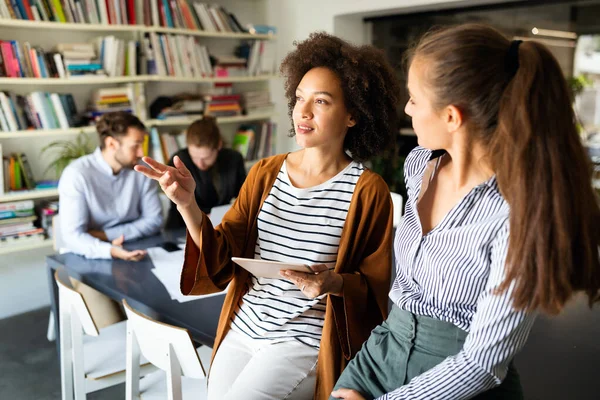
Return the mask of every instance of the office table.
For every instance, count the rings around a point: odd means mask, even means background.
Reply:
[[[58,320],[58,289],[54,279],[54,272],[57,268],[64,267],[70,276],[80,281],[119,302],[124,298],[135,309],[157,320],[188,329],[193,339],[198,343],[212,347],[224,298],[224,294],[181,303],[171,299],[165,287],[151,271],[153,264],[149,256],[138,262],[119,260],[92,260],[71,253],[47,256],[47,268],[51,298],[51,307],[55,320],[57,348],[59,343]],[[165,232],[156,236],[125,244],[126,249],[143,249],[157,246],[166,241],[175,241],[176,237],[184,237],[185,231]],[[175,273],[179,274],[182,266],[174,265]]]

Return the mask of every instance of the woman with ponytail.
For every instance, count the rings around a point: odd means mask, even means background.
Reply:
[[[537,312],[557,314],[576,292],[585,292],[591,305],[600,300],[599,238],[600,210],[591,185],[591,167],[576,130],[570,95],[559,65],[546,47],[534,41],[510,41],[491,27],[469,24],[428,32],[408,55],[408,88],[411,96],[405,110],[410,115],[420,144],[406,159],[405,174],[409,197],[403,223],[397,230],[395,245],[397,275],[389,295],[395,304],[386,322],[378,326],[339,379],[331,398],[354,399],[520,399],[524,396],[512,360],[525,343]]]

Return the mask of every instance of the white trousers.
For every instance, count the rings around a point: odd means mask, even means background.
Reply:
[[[220,345],[211,366],[208,382],[208,400],[297,400],[312,399],[315,388],[318,350],[296,341],[291,341],[274,344],[267,340],[255,340],[243,334],[230,330]]]

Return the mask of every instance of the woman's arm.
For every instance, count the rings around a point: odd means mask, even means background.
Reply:
[[[379,399],[466,399],[499,385],[506,376],[509,364],[525,343],[535,318],[535,313],[513,310],[510,290],[500,295],[496,295],[496,290],[504,279],[506,253],[508,242],[508,230],[506,226],[495,240],[492,246],[490,274],[485,292],[481,296],[463,348],[457,355],[449,357],[432,369],[414,378],[410,383],[380,397]]]

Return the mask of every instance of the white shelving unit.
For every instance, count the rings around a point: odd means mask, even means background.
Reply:
[[[52,247],[53,243],[52,239],[47,239],[37,242],[33,242],[19,245],[16,241],[15,244],[7,245],[0,247],[0,255],[4,255],[12,253],[32,250]]]
[[[36,189],[34,190],[26,190],[11,192],[7,194],[0,196],[0,202],[10,202],[14,201],[42,199],[47,198],[58,197],[58,189]]]
[[[96,133],[95,126],[80,127],[67,129],[57,129],[39,130],[33,129],[9,132],[0,132],[0,139],[14,139],[31,138],[49,136],[64,136],[77,135],[81,133]],[[275,113],[257,113],[253,114],[230,117],[221,117],[217,118],[217,122],[222,125],[229,124],[249,122],[269,119],[274,117]],[[158,119],[151,119],[142,121],[148,127],[156,126],[157,127],[174,127],[187,126],[199,118],[194,117],[192,118],[175,118],[162,120]]]
[[[207,32],[196,30],[137,25],[115,25],[66,23],[4,19],[0,19],[0,40],[11,40],[28,41],[33,45],[49,49],[58,43],[86,42],[100,35],[115,35],[122,38],[126,37],[138,40],[146,33],[154,33],[194,36],[222,54],[229,54],[238,40],[276,40],[276,35],[264,34]],[[243,85],[251,90],[264,89],[276,75],[191,78],[152,75],[73,78],[69,79],[51,78],[12,78],[0,77],[0,90],[21,93],[28,93],[36,90],[78,93],[80,99],[88,98],[92,91],[101,86],[112,86],[133,83],[144,83],[147,107],[158,95],[170,95],[174,91],[189,91],[196,90],[202,85],[221,83],[230,83]],[[39,150],[50,141],[56,138],[69,141],[82,132],[91,135],[95,133],[95,127],[88,126],[65,129],[27,130],[12,132],[0,132],[0,140],[5,154],[15,151],[27,152],[36,177],[40,180],[45,161],[39,155]],[[241,0],[216,0],[245,20],[257,23],[266,23],[266,2],[253,2],[249,4]],[[14,201],[58,198],[58,189],[47,189],[11,192],[0,196],[0,203]],[[217,118],[218,123],[223,126],[222,131],[234,129],[233,124],[272,119],[274,112],[266,112],[239,116]],[[160,129],[180,128],[188,125],[198,118],[174,118],[165,120],[147,119],[143,121],[148,128],[153,127]],[[49,247],[53,244],[50,240],[0,248],[0,255],[5,254]],[[247,161],[247,168],[257,161]],[[76,100],[80,109],[81,100]]]
[[[74,78],[70,79],[60,78],[12,78],[0,77],[0,84],[1,88],[7,85],[17,85],[22,86],[29,85],[42,86],[40,85],[49,86],[106,85],[141,82],[163,82],[192,83],[196,84],[209,83],[246,83],[267,81],[276,77],[276,75],[242,76],[238,77],[219,77],[191,78],[153,75],[140,75],[138,76],[108,77],[102,76],[91,78]]]
[[[136,32],[145,33],[150,32],[187,35],[215,38],[232,39],[256,39],[269,40],[276,39],[276,35],[270,34],[257,34],[243,33],[221,32],[211,32],[187,29],[137,25],[117,25],[95,24],[71,23],[62,23],[42,21],[14,20],[0,19],[0,27],[9,27],[15,29],[55,30],[68,31],[99,32]]]

